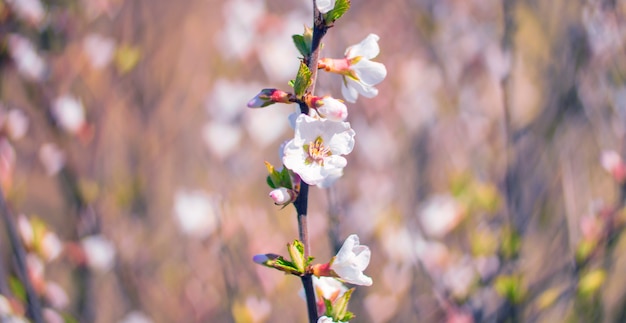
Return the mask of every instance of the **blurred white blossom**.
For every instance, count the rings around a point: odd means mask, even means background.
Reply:
[[[47,66],[44,60],[37,52],[35,47],[32,42],[28,39],[19,35],[13,34],[8,37],[9,51],[13,60],[15,63],[19,73],[30,80],[35,81],[42,81],[47,71]]]
[[[83,49],[92,67],[96,69],[102,69],[111,62],[115,53],[116,46],[115,41],[111,38],[100,35],[95,33],[91,33],[83,39]]]
[[[46,300],[53,308],[60,309],[66,308],[70,302],[69,297],[64,289],[58,284],[54,282],[46,282],[45,292],[45,296]]]
[[[101,235],[92,235],[86,237],[81,240],[81,244],[85,253],[87,264],[92,269],[105,272],[111,269],[114,263],[116,251],[114,246],[110,240]]]
[[[183,233],[193,237],[202,239],[208,237],[214,232],[218,225],[218,216],[216,208],[214,198],[203,190],[181,190],[176,191],[174,202],[174,215],[180,229]]]
[[[39,159],[46,171],[46,172],[50,177],[58,173],[63,167],[65,163],[65,156],[63,152],[53,143],[44,143],[40,148],[38,153]]]
[[[32,25],[37,26],[41,25],[45,17],[45,8],[40,0],[4,0],[11,8],[16,14],[19,18],[27,22]]]
[[[257,35],[257,31],[260,20],[265,14],[265,2],[262,0],[229,0],[223,5],[223,9],[225,24],[218,35],[217,41],[218,47],[222,52],[223,56],[229,58],[234,57],[240,59],[245,58],[250,52],[253,47]]]
[[[145,314],[139,311],[131,311],[122,318],[118,323],[152,323],[153,321]]]
[[[9,135],[11,139],[16,140],[21,139],[25,135],[28,130],[29,123],[29,119],[23,111],[19,109],[11,109],[7,114],[5,122],[5,126]]]
[[[420,221],[423,229],[428,236],[440,238],[444,236],[458,225],[463,218],[465,212],[463,207],[450,195],[437,195],[429,198],[419,212]]]
[[[234,152],[239,146],[242,136],[242,132],[240,127],[229,123],[216,121],[209,121],[203,128],[202,136],[210,151],[219,158],[222,159]]]
[[[60,127],[67,132],[71,134],[77,134],[82,130],[86,123],[85,112],[82,102],[73,96],[71,95],[64,95],[59,97],[53,102],[51,111],[54,118]]]

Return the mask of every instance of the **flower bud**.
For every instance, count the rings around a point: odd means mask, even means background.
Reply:
[[[272,199],[276,205],[285,205],[290,203],[294,201],[296,196],[296,195],[293,190],[288,189],[283,187],[280,187],[273,190],[269,193],[269,195]]]
[[[252,99],[246,104],[250,108],[262,108],[270,105],[276,103],[291,103],[291,94],[280,90],[274,89],[263,89]]]
[[[329,120],[338,122],[346,120],[348,114],[347,107],[339,100],[333,98],[329,96],[323,98],[315,101],[315,105],[317,108],[317,112],[323,117]]]

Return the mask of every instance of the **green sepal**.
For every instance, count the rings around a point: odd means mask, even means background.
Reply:
[[[292,38],[296,47],[300,53],[303,57],[307,57],[309,55],[310,49],[305,40],[304,36],[295,34],[297,35],[292,35]]]
[[[301,275],[296,266],[291,261],[285,260],[282,256],[273,254],[264,254],[269,259],[261,264],[267,267],[273,268],[284,272],[296,275]]]
[[[311,84],[311,76],[312,74],[308,67],[302,61],[296,78],[293,85],[294,91],[297,98],[301,98],[304,94],[306,90]]]
[[[353,288],[352,288],[347,291],[340,297],[336,299],[333,305],[333,318],[338,320],[339,321],[348,321],[343,318],[350,312],[347,311],[349,300],[350,300],[351,296],[355,289]]]
[[[351,5],[351,4],[350,0],[337,0],[335,4],[335,7],[324,15],[324,19],[326,23],[327,26],[331,25],[337,20],[343,16],[349,9]]]

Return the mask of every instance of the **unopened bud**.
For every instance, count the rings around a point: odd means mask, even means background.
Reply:
[[[315,100],[315,106],[318,113],[323,117],[329,120],[338,122],[346,120],[348,114],[347,107],[339,100],[333,98],[329,96],[327,96],[321,99]]]
[[[276,103],[291,103],[292,94],[276,89],[263,89],[252,99],[246,104],[250,108],[262,108],[270,105]]]
[[[273,190],[269,193],[269,195],[272,199],[276,205],[285,205],[290,203],[294,201],[296,196],[295,192],[292,190],[282,187],[280,187]]]

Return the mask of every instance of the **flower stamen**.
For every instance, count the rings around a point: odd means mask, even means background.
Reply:
[[[318,136],[314,141],[304,145],[303,144],[303,148],[307,154],[307,156],[305,160],[305,164],[309,165],[315,163],[321,166],[324,166],[324,159],[332,155],[332,153],[329,147],[324,146],[322,137]]]

